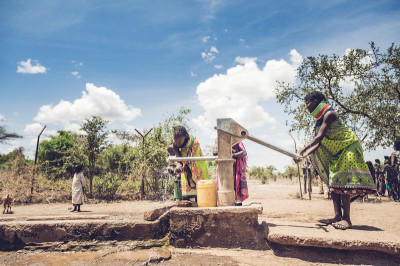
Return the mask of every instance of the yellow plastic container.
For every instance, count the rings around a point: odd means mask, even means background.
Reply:
[[[213,180],[199,180],[196,185],[197,191],[197,201],[198,207],[216,207],[217,203],[217,199],[216,182]]]

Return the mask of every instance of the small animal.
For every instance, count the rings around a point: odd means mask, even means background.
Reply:
[[[2,199],[4,207],[3,214],[6,212],[6,208],[7,209],[7,213],[11,212],[11,205],[13,200],[9,195],[9,193],[6,197],[2,197],[4,198]]]

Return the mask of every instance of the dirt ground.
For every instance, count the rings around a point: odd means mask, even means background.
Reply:
[[[278,254],[272,250],[263,251],[239,249],[217,249],[213,248],[191,249],[180,249],[169,247],[168,249],[171,254],[171,259],[161,262],[162,265],[291,265],[328,265],[333,264],[356,265],[399,265],[389,258],[387,259],[380,258],[378,253],[376,260],[363,260],[363,252],[357,252],[344,257],[342,255],[349,251],[327,251],[329,258],[318,260],[307,258],[307,252],[319,253],[310,249],[296,249],[283,251]],[[249,181],[249,190],[250,198],[243,203],[260,202],[263,206],[263,212],[259,217],[260,221],[271,223],[275,221],[314,223],[321,218],[329,218],[333,216],[333,206],[331,201],[326,199],[318,192],[318,187],[313,187],[312,200],[296,198],[299,188],[298,183],[287,181],[262,185],[257,181]],[[0,252],[0,264],[12,265],[141,265],[147,261],[149,250],[117,250],[105,247],[104,250],[80,252],[54,252],[21,250],[14,252]],[[143,211],[158,207],[161,202],[141,201],[133,201],[131,202],[121,202],[90,204],[84,205],[81,213],[70,213],[71,204],[45,204],[13,206],[13,214],[0,215],[0,221],[11,221],[41,216],[48,217],[68,215],[109,215],[116,219],[143,220]],[[354,226],[372,228],[371,230],[381,230],[396,236],[400,236],[400,203],[391,201],[386,196],[380,200],[374,196],[370,196],[365,202],[359,201],[353,202],[351,206],[351,218]],[[364,236],[368,239],[368,229]]]

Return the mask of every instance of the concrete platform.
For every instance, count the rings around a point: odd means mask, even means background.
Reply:
[[[263,210],[261,204],[253,204],[248,206],[236,207],[204,208],[176,207],[168,208],[161,206],[166,213],[144,210],[142,218],[113,215],[107,215],[86,213],[49,216],[31,216],[3,217],[0,221],[0,250],[18,249],[33,243],[43,243],[77,241],[144,241],[168,238],[170,245],[177,247],[216,247],[261,250],[269,249],[274,243],[285,246],[310,247],[352,251],[371,251],[380,252],[400,257],[400,237],[371,226],[360,226],[354,225],[351,229],[343,231],[335,229],[331,226],[325,226],[315,223],[284,222],[280,219],[259,218]],[[153,221],[144,221],[153,217],[158,217]]]
[[[238,207],[223,207],[201,208],[181,208],[177,207],[173,208],[169,211],[170,223],[169,235],[171,245],[178,247],[207,247],[230,248],[241,248],[261,250],[269,249],[266,240],[268,233],[268,229],[265,223],[258,223],[258,215],[262,213],[263,209],[261,204],[251,204],[253,205]]]
[[[123,241],[131,240],[142,241],[164,238],[168,232],[168,219],[160,217],[160,219],[151,222],[145,221],[140,222],[110,219],[110,217],[98,216],[91,217],[81,216],[76,216],[70,217],[53,217],[54,219],[50,220],[43,217],[32,218],[24,220],[19,220],[4,222],[0,222],[0,250],[18,249],[33,243],[57,242],[80,241],[91,241],[95,240],[102,241],[108,241],[112,240]]]
[[[331,248],[329,249],[350,250],[377,251],[386,253],[388,254],[400,256],[400,237],[391,234],[374,227],[354,225],[351,229],[343,230],[334,229],[331,225],[325,227],[321,224],[287,222],[277,221],[273,222],[269,221],[267,223],[269,231],[267,240],[270,242],[285,245],[308,247]]]

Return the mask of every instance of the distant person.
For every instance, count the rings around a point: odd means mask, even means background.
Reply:
[[[235,206],[242,206],[242,202],[249,197],[247,182],[246,176],[247,158],[247,153],[245,148],[242,142],[239,142],[232,147],[232,158],[236,160],[233,165],[233,176],[235,196]],[[218,141],[216,140],[213,151],[214,156],[218,155]],[[217,169],[217,186],[217,190],[219,190],[219,175]]]
[[[371,161],[366,161],[367,166],[371,174],[371,175],[374,179],[374,183],[376,184],[375,176],[375,172],[374,167]]]
[[[377,183],[376,175],[374,166],[371,161],[366,161],[366,164],[370,172],[374,182],[376,191],[378,192]]]
[[[381,167],[381,163],[379,159],[375,159],[375,163],[374,168],[376,182],[377,192],[382,196],[384,196],[386,192],[386,183],[382,168]]]
[[[332,107],[326,103],[326,98],[320,91],[313,91],[305,97],[306,108],[316,120],[314,131],[314,138],[303,148],[298,152],[304,156],[310,155],[311,160],[314,167],[318,172],[320,176],[329,186],[333,202],[335,216],[331,219],[319,220],[326,225],[331,224],[335,228],[344,230],[350,228],[352,225],[350,217],[350,199],[352,195],[362,195],[374,192],[375,188],[372,177],[364,160],[361,143],[355,133],[350,130]]]
[[[80,163],[79,165],[74,166],[74,175],[72,185],[72,203],[74,207],[75,208],[71,211],[73,212],[77,211],[79,212],[81,211],[80,207],[84,202],[84,189],[86,185],[86,182],[83,173],[83,167]]]
[[[197,202],[197,194],[196,185],[199,180],[209,179],[207,165],[206,161],[197,161],[195,162],[179,162],[177,163],[175,171],[182,171],[181,178],[181,185],[182,199]],[[182,126],[176,126],[173,133],[174,143],[168,147],[168,152],[171,154],[175,154],[176,157],[204,157],[203,153],[201,149],[199,141],[191,134],[187,132],[186,128]]]
[[[398,189],[398,176],[397,169],[394,169],[391,164],[390,160],[390,156],[385,156],[384,166],[383,173],[385,178],[386,184],[386,190],[388,191],[388,195],[389,199],[391,197],[395,201],[399,200]]]
[[[395,151],[391,154],[391,164],[394,169],[397,173],[397,178],[399,186],[398,189],[400,195],[400,138],[396,140],[395,139],[394,145],[393,147]]]

